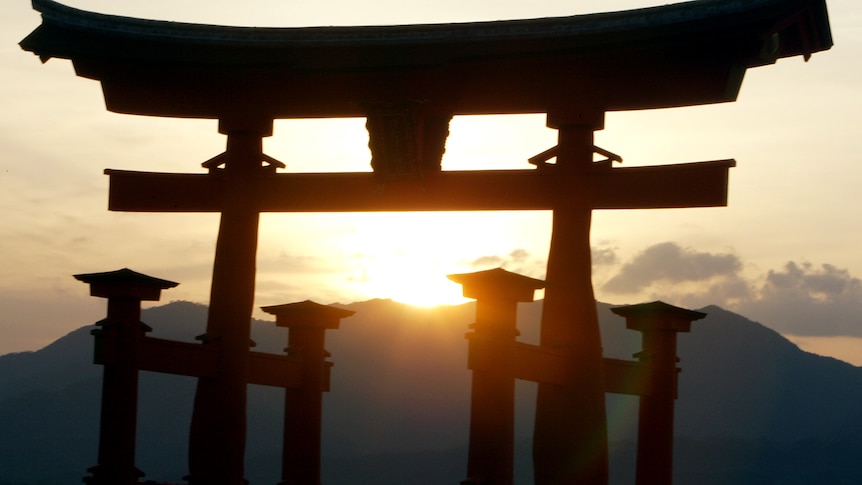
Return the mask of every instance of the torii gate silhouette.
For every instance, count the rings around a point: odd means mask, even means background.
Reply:
[[[546,19],[406,26],[267,29],[193,25],[110,16],[80,11],[46,0],[33,0],[34,8],[42,13],[42,24],[20,44],[42,58],[71,58],[78,75],[100,81],[108,110],[139,115],[219,119],[219,131],[227,136],[227,151],[205,163],[207,174],[168,174],[106,170],[110,178],[110,211],[221,212],[221,220],[215,257],[205,344],[218,353],[218,375],[198,380],[190,447],[190,483],[237,485],[243,483],[244,466],[246,386],[259,214],[265,212],[553,210],[553,230],[547,270],[540,343],[565,356],[568,371],[563,384],[539,384],[533,453],[536,484],[607,483],[607,441],[601,347],[591,276],[589,236],[592,210],[726,206],[728,169],[736,163],[728,160],[651,167],[617,168],[594,162],[593,132],[602,129],[605,112],[683,106],[735,101],[746,69],[828,49],[832,43],[824,0],[702,0],[632,11]],[[546,113],[548,126],[558,130],[558,145],[534,158],[534,170],[449,172],[439,170],[450,119],[457,114]],[[367,117],[374,173],[278,174],[281,163],[262,153],[262,139],[271,135],[273,119],[314,117]]]

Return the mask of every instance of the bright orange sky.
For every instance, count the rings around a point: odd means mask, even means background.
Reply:
[[[594,214],[594,281],[598,299],[615,304],[659,299],[692,308],[715,303],[753,318],[787,335],[806,335],[806,346],[847,358],[857,349],[862,364],[862,286],[862,223],[862,165],[857,144],[862,85],[858,82],[862,55],[862,4],[855,0],[829,1],[835,47],[806,63],[796,58],[748,71],[737,103],[695,108],[607,114],[605,130],[597,133],[597,144],[623,156],[627,166],[735,158],[739,165],[731,171],[729,208],[601,212]],[[106,112],[98,83],[75,76],[68,61],[53,60],[44,65],[16,44],[40,23],[27,1],[9,0],[0,5],[2,69],[0,127],[0,245],[0,353],[40,348],[71,330],[103,318],[104,302],[86,296],[86,287],[70,278],[72,274],[128,268],[182,283],[162,298],[207,302],[217,222],[217,215],[109,213],[106,209],[107,182],[103,168],[200,173],[200,163],[225,149],[214,121],[162,119],[120,115]],[[258,263],[257,306],[311,299],[327,304],[380,297],[415,303],[458,302],[458,287],[444,276],[498,266],[539,278],[543,277],[550,225],[545,213],[459,214],[264,214]],[[127,1],[76,1],[67,3],[80,8],[133,16],[218,24],[287,26],[445,22],[564,15],[662,4],[649,1],[365,1]],[[544,127],[544,116],[455,118],[444,161],[444,169],[529,168],[525,159],[555,144],[555,132]],[[295,171],[358,171],[370,169],[364,120],[279,120],[264,150]]]

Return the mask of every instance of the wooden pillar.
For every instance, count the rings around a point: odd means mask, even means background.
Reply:
[[[636,355],[648,369],[648,379],[647,392],[640,397],[639,410],[636,485],[670,485],[672,481],[673,438],[674,426],[674,401],[677,396],[678,358],[676,354],[678,332],[690,332],[691,321],[703,318],[706,314],[676,307],[659,301],[651,303],[613,308],[613,312],[626,318],[627,328],[642,332],[643,350]]]
[[[276,316],[276,326],[289,328],[288,354],[301,360],[301,381],[299,386],[294,388],[289,387],[285,389],[284,425],[282,459],[282,479],[278,485],[320,485],[321,458],[322,393],[329,390],[329,376],[332,363],[325,360],[329,353],[324,349],[326,329],[338,329],[341,319],[354,315],[353,311],[318,304],[311,301],[305,301],[299,303],[262,307],[263,311]]]
[[[468,366],[472,371],[470,430],[466,484],[499,485],[509,485],[513,484],[514,451],[515,356],[517,331],[516,324],[518,302],[533,301],[535,290],[545,287],[543,281],[519,275],[500,269],[472,273],[449,275],[449,279],[462,285],[464,297],[476,299],[476,321],[472,326],[475,330],[467,336],[469,343]]]
[[[555,164],[544,168],[568,175],[564,180],[576,182],[556,186],[552,234],[547,266],[546,286],[541,325],[541,346],[561,352],[566,362],[567,374],[563,385],[539,383],[535,423],[533,456],[535,485],[585,484],[604,485],[608,479],[608,460],[602,350],[595,299],[591,279],[590,235],[592,202],[590,198],[587,175],[593,168],[593,131],[603,126],[603,112],[550,113],[547,125],[558,130],[557,160]]]
[[[217,375],[213,378],[199,378],[196,391],[189,444],[189,474],[186,478],[191,485],[240,485],[244,483],[244,463],[246,432],[247,364],[251,338],[250,329],[254,298],[259,215],[256,201],[257,179],[264,176],[262,138],[271,135],[272,120],[262,120],[258,123],[241,120],[221,119],[219,131],[227,135],[227,149],[224,155],[224,169],[212,168],[210,177],[221,177],[225,186],[224,201],[216,247],[206,333],[202,338],[203,345],[214,346],[218,353]]]
[[[92,476],[84,478],[84,482],[93,485],[130,485],[138,483],[138,478],[144,475],[135,466],[136,424],[140,341],[149,328],[140,321],[141,300],[158,301],[162,289],[175,287],[177,283],[150,277],[127,269],[110,272],[74,275],[76,279],[90,285],[90,295],[108,299],[106,318],[98,323],[101,328],[93,331],[97,339],[95,361],[104,365],[98,457],[98,464],[88,469]]]

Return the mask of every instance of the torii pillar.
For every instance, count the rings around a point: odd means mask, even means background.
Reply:
[[[320,485],[321,459],[322,393],[329,390],[331,362],[325,361],[329,354],[324,348],[326,330],[339,328],[340,320],[353,315],[353,311],[320,304],[308,300],[303,302],[264,307],[260,308],[265,312],[276,316],[276,326],[289,328],[288,354],[301,360],[301,374],[299,386],[285,388],[285,402],[282,459],[282,479],[279,485]]]
[[[612,312],[625,318],[627,328],[642,332],[642,351],[635,355],[648,369],[648,383],[646,392],[640,396],[638,422],[638,438],[636,468],[636,485],[670,485],[672,481],[673,438],[674,428],[674,402],[677,397],[678,374],[680,370],[677,366],[677,333],[690,331],[691,322],[704,318],[707,314],[673,306],[660,301],[650,303],[612,308]]]
[[[90,285],[90,295],[108,299],[107,318],[97,323],[101,328],[93,333],[97,336],[96,361],[104,365],[98,457],[98,464],[88,469],[94,476],[84,478],[84,482],[93,485],[134,485],[143,474],[135,466],[135,460],[139,359],[140,344],[145,332],[150,330],[140,319],[142,301],[159,301],[161,290],[176,287],[178,283],[151,277],[125,268],[117,271],[74,275],[76,279]]]
[[[248,357],[251,339],[250,330],[254,299],[259,216],[257,201],[257,184],[261,177],[274,173],[274,168],[263,165],[262,139],[272,134],[272,120],[247,115],[219,119],[219,131],[227,136],[227,150],[219,159],[225,167],[209,166],[211,173],[218,171],[224,185],[224,199],[215,254],[206,332],[202,338],[204,346],[214,346],[219,351],[216,377],[199,377],[195,396],[189,444],[189,474],[186,478],[191,485],[239,485],[243,483],[246,434],[246,410],[248,371]]]
[[[539,383],[535,421],[533,456],[535,485],[557,485],[576,484],[605,485],[608,480],[608,456],[602,347],[595,299],[591,277],[590,235],[592,204],[588,177],[593,169],[593,132],[603,128],[604,112],[585,110],[580,112],[549,113],[547,125],[558,130],[557,163],[544,169],[558,171],[560,183],[554,187],[553,227],[548,259],[540,339],[540,345],[561,353],[567,368],[564,385]]]
[[[473,373],[471,392],[470,432],[468,455],[467,480],[462,484],[509,485],[513,484],[514,464],[514,434],[517,318],[517,303],[533,301],[535,290],[545,287],[543,281],[498,269],[472,273],[448,275],[449,279],[462,285],[464,297],[476,299],[476,322],[472,325],[474,332],[468,334],[469,344],[469,367]]]

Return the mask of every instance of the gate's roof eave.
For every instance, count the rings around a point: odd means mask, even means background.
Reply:
[[[82,11],[47,0],[33,0],[33,7],[42,13],[43,23],[20,44],[43,58],[71,58],[79,74],[103,81],[109,110],[170,116],[215,117],[226,107],[205,102],[193,93],[213,94],[238,87],[256,91],[276,104],[271,113],[275,117],[361,115],[361,109],[348,109],[348,104],[374,104],[401,91],[404,99],[421,95],[444,111],[459,113],[547,111],[548,104],[577,102],[567,91],[578,90],[601,109],[619,110],[710,103],[735,99],[743,70],[785,57],[810,54],[828,49],[832,44],[825,0],[701,0],[635,10],[552,18],[464,23],[387,26],[274,28],[213,26],[131,18]],[[331,89],[349,93],[350,99],[325,101],[318,109],[312,109],[315,88],[323,79]],[[274,91],[279,86],[306,90],[304,102]],[[162,103],[150,98],[158,93],[189,100],[185,103]],[[141,102],[111,96],[122,87],[132,90]],[[675,78],[689,72],[691,86],[681,90]],[[269,85],[254,74],[263,72],[280,82]],[[484,90],[495,91],[495,100],[475,94]],[[545,77],[545,85],[530,78]],[[242,94],[247,105],[256,103]]]

